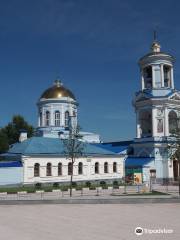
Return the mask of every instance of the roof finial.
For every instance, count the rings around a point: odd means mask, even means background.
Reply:
[[[152,42],[151,48],[152,52],[153,52],[155,53],[160,52],[161,47],[157,40],[157,32],[158,31],[154,30],[153,35],[154,39],[153,40],[153,44]]]
[[[62,86],[63,85],[58,75],[55,81],[54,80],[54,85],[58,87]]]
[[[158,41],[157,40],[157,32],[158,31],[154,30],[154,42]]]

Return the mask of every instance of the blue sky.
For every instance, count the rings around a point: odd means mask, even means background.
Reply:
[[[36,103],[42,92],[52,84],[58,74],[65,86],[72,90],[79,102],[79,119],[81,127],[85,130],[100,133],[104,140],[115,140],[130,139],[135,137],[135,115],[132,103],[134,92],[140,89],[140,77],[137,62],[139,58],[148,52],[153,36],[153,30],[158,28],[158,39],[162,46],[163,51],[167,51],[176,57],[175,74],[175,86],[180,89],[180,49],[179,45],[180,39],[179,29],[180,19],[180,2],[175,0],[169,1],[153,0],[149,1],[135,0],[33,0],[7,0],[0,0],[0,81],[1,85],[0,104],[0,126],[3,126],[9,122],[13,114],[21,114],[32,124],[36,127],[37,119],[37,112]]]

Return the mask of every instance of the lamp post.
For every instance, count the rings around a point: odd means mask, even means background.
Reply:
[[[127,155],[124,159],[124,164],[123,168],[124,174],[124,194],[127,194],[126,187],[126,169],[125,164],[127,157]]]

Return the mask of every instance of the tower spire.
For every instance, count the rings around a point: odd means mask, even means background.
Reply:
[[[154,30],[153,35],[153,42],[151,46],[151,51],[155,53],[161,52],[160,51],[161,47],[158,41],[157,40],[157,32],[158,31]]]
[[[153,33],[154,33],[154,37],[153,35],[154,39],[154,42],[158,41],[157,40],[157,31],[155,29]]]

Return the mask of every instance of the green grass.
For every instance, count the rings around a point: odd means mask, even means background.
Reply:
[[[46,192],[52,192],[50,191],[59,189],[63,191],[69,191],[67,190],[71,187],[69,185],[65,185],[57,184],[57,186],[55,185],[41,185],[37,186],[31,185],[18,186],[14,187],[0,187],[0,192],[6,192],[10,194],[13,193],[22,192],[20,191],[25,191],[29,193],[33,193],[38,190],[42,190]],[[109,187],[113,187],[114,189],[119,188],[117,187],[121,184],[116,185],[110,184],[98,184],[92,183],[90,187],[89,188],[90,190],[94,190],[98,187],[103,187],[101,188],[106,189]],[[162,193],[154,191],[151,193],[137,193],[129,194],[132,196],[133,194],[136,195],[148,195],[146,194],[153,195],[166,195],[166,193]],[[82,190],[82,188],[87,187],[85,183],[84,184],[82,183],[83,184],[79,184],[72,186],[77,190]]]
[[[168,195],[170,194],[166,193],[155,191],[151,191],[153,192],[148,192],[138,193],[134,193],[120,194],[110,194],[113,196],[119,196],[123,195],[134,196],[146,196],[161,195]]]
[[[48,186],[37,187],[33,186],[21,186],[17,187],[6,187],[0,188],[0,192],[2,193],[3,192],[7,192],[9,194],[17,193],[18,192],[25,191],[29,193],[34,193],[36,191],[40,191],[42,190],[46,192],[50,192],[54,189],[60,189],[59,187],[57,188],[58,187]]]

